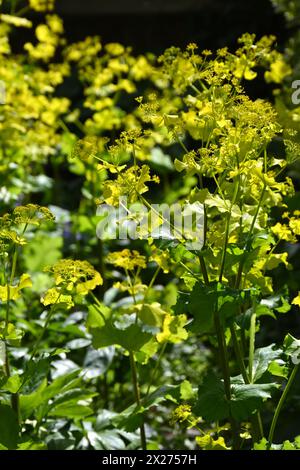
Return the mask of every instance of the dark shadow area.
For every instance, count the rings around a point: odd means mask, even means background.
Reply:
[[[146,7],[144,13],[141,6],[139,13],[127,12],[101,13],[97,14],[93,12],[89,14],[89,1],[85,2],[82,14],[68,14],[58,8],[58,11],[64,19],[67,37],[71,41],[84,39],[88,35],[100,35],[104,43],[109,42],[120,42],[126,45],[132,46],[137,53],[144,53],[148,51],[159,53],[171,45],[184,46],[190,42],[197,42],[200,48],[209,48],[214,49],[226,45],[233,46],[239,36],[245,32],[255,33],[259,37],[265,34],[273,34],[277,36],[279,44],[283,44],[287,36],[283,17],[275,13],[269,0],[253,0],[249,1],[233,0],[226,1],[214,0],[201,4],[197,9],[166,13],[162,7],[162,12],[149,12]]]

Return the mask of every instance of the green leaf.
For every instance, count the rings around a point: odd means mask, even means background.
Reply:
[[[238,384],[232,385],[232,393],[230,405],[231,412],[233,417],[238,421],[240,421],[248,418],[251,414],[257,410],[259,410],[262,404],[266,399],[271,398],[271,392],[277,388],[277,384],[273,383],[266,384]]]
[[[133,432],[139,427],[142,422],[143,418],[143,414],[152,407],[157,405],[166,400],[179,401],[180,397],[180,386],[165,385],[159,388],[141,401],[141,406],[139,407],[135,404],[131,405],[116,416],[112,418],[112,422],[118,429],[122,428],[129,432]]]
[[[258,318],[262,316],[270,316],[276,320],[276,316],[272,310],[272,309],[267,306],[268,305],[259,304],[255,309],[255,313],[257,317]]]
[[[225,395],[224,386],[221,380],[212,373],[209,373],[204,379],[202,384],[198,387],[198,398],[196,403],[193,408],[193,412],[198,416],[203,418],[208,421],[216,421],[227,418],[229,415],[229,403]]]
[[[21,379],[19,375],[14,375],[10,377],[9,377],[4,384],[2,384],[0,388],[11,393],[17,393],[21,385]]]
[[[289,374],[289,370],[286,366],[281,364],[277,361],[273,361],[269,364],[268,369],[268,371],[273,375],[278,377],[287,378]]]
[[[0,339],[5,339],[10,345],[15,346],[19,346],[24,333],[21,329],[18,329],[11,323],[8,324],[7,331],[5,332],[6,328],[5,327],[5,323],[1,321],[0,326]]]
[[[260,442],[256,443],[254,443],[254,450],[267,450],[268,444],[268,442],[266,438],[262,438]]]
[[[142,322],[148,325],[156,327],[161,327],[163,323],[164,318],[167,312],[162,309],[160,304],[158,302],[154,302],[151,304],[147,304],[147,303],[136,305],[136,307],[138,311],[138,315]]]
[[[4,447],[5,449],[12,450],[16,449],[18,439],[19,435],[19,430],[16,413],[7,405],[0,405],[0,445]]]
[[[159,347],[159,343],[157,342],[156,338],[153,337],[141,347],[140,350],[135,352],[135,355],[136,361],[142,364],[147,364],[150,358],[154,356],[156,353]]]
[[[26,395],[25,394],[20,396],[20,404],[21,412],[23,419],[27,418],[38,408],[42,405],[47,405],[48,401],[59,395],[77,387],[80,387],[82,382],[82,378],[78,376],[80,370],[76,369],[70,373],[60,376],[53,381],[48,387],[46,378],[42,381],[37,390],[30,394]],[[44,415],[48,411],[48,407],[44,407],[42,414]]]
[[[49,412],[49,416],[56,416],[65,418],[76,419],[82,419],[93,414],[93,410],[90,407],[82,405],[79,404],[74,401],[69,401],[71,402],[66,402],[53,407]]]
[[[191,326],[191,330],[195,333],[202,335],[214,332],[214,311],[217,310],[223,324],[229,319],[233,317],[239,313],[240,306],[250,295],[250,290],[241,291],[227,287],[224,287],[221,283],[217,283],[207,286],[197,281],[191,293],[180,293],[175,306],[175,314],[188,313],[193,316],[194,320]]]
[[[36,410],[44,401],[43,391],[46,389],[47,385],[47,379],[44,379],[39,386],[35,391],[29,394],[20,396],[20,408],[22,417],[24,420],[30,417],[34,410]]]
[[[247,384],[241,383],[239,378],[233,378],[231,382],[231,397],[230,401],[225,397],[224,385],[222,381],[213,374],[209,373],[198,388],[198,398],[193,411],[198,415],[208,421],[216,421],[227,418],[231,415],[238,421],[248,418],[252,413],[260,408],[264,400],[271,397],[271,393],[278,385],[273,383],[263,384]]]
[[[174,310],[176,314],[188,313],[193,316],[193,322],[191,325],[191,331],[200,335],[213,332],[213,324],[214,326],[213,314],[216,303],[215,292],[199,283],[194,286],[192,293],[179,293],[179,295]]]
[[[203,436],[197,436],[196,438],[196,442],[199,446],[202,449],[207,451],[210,450],[220,450],[224,451],[226,450],[230,450],[230,448],[226,446],[226,444],[224,438],[220,436],[216,439],[212,439],[214,438],[209,434],[207,434]]]
[[[45,443],[38,442],[32,441],[34,440],[30,440],[18,444],[17,449],[18,450],[47,450],[47,447]]]
[[[76,389],[67,390],[66,392],[58,394],[57,397],[53,398],[53,400],[51,400],[51,405],[50,403],[49,408],[55,407],[66,402],[74,402],[85,401],[89,400],[94,397],[97,396],[97,392],[95,392],[80,388],[76,388]]]
[[[102,310],[100,314],[95,308],[91,310],[90,309],[87,321],[87,326],[92,336],[92,343],[95,348],[101,348],[113,345],[118,345],[129,351],[139,351],[152,337],[152,335],[143,331],[139,325],[135,323],[124,329],[120,329],[115,326],[110,319],[105,318],[108,314],[108,312],[103,313]]]
[[[62,393],[81,385],[82,379],[79,375],[80,370],[76,369],[70,373],[57,377],[42,393],[43,397],[45,401],[50,399],[54,397],[60,393]]]
[[[37,389],[43,380],[47,377],[50,370],[50,358],[46,357],[36,360],[32,360],[27,363],[25,371],[22,377],[22,383],[24,384],[21,391],[25,394],[30,393]]]
[[[180,397],[183,401],[187,401],[192,399],[195,395],[195,392],[191,384],[188,380],[185,380],[181,383],[180,388]]]
[[[252,375],[253,373],[253,381],[254,383],[258,381],[268,369],[271,362],[279,358],[283,351],[279,349],[274,349],[275,345],[276,344],[272,344],[264,348],[260,348],[255,351]]]
[[[297,450],[296,446],[293,444],[295,443],[293,443],[288,440],[284,441],[282,446],[282,450]]]
[[[289,334],[285,337],[283,345],[285,354],[289,356],[294,358],[300,362],[300,340],[295,338],[290,334]]]
[[[92,431],[88,432],[88,439],[93,448],[97,450],[120,450],[125,449],[126,446],[124,442],[121,438],[117,430],[112,429],[110,430],[106,430],[99,432]]]

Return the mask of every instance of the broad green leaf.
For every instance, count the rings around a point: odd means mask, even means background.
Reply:
[[[256,443],[254,443],[254,450],[267,450],[268,444],[268,442],[266,438],[262,438],[260,442]]]
[[[108,311],[104,314],[102,310],[100,314],[95,308],[91,310],[90,309],[87,321],[87,326],[92,336],[92,343],[95,348],[101,348],[114,345],[118,345],[129,351],[139,351],[152,337],[152,335],[143,331],[139,325],[135,323],[124,329],[119,329],[112,323],[110,319],[106,319],[104,315],[108,315]],[[110,310],[106,307],[107,310]]]
[[[193,322],[191,325],[191,330],[195,333],[200,334],[211,333],[213,330],[213,314],[216,303],[214,292],[198,283],[194,287],[192,293],[180,293],[174,309],[176,314],[191,314],[193,317]]]
[[[88,437],[89,441],[94,449],[99,450],[121,450],[126,448],[125,442],[121,438],[119,432],[116,430],[112,429],[110,430],[106,430],[99,432],[92,431],[88,432]]]
[[[0,326],[0,339],[5,339],[10,345],[15,346],[19,346],[24,333],[22,330],[17,328],[11,323],[8,324],[7,330],[6,331],[5,323],[1,321]]]
[[[289,440],[285,440],[283,443],[282,448],[282,450],[297,450],[296,445],[295,447],[294,443],[290,442]]]
[[[290,334],[289,334],[285,337],[283,345],[284,351],[287,356],[291,357],[293,363],[295,364],[299,364],[300,362],[300,340],[295,338]]]
[[[53,407],[49,412],[49,416],[57,416],[65,418],[82,419],[93,414],[93,410],[91,408],[87,406],[81,405],[73,401],[69,401],[71,402],[66,402]]]
[[[184,313],[188,313],[193,316],[194,320],[190,327],[192,331],[200,335],[214,332],[214,312],[217,308],[222,323],[238,314],[240,306],[250,295],[250,291],[241,291],[225,287],[221,283],[217,283],[207,286],[197,281],[191,293],[180,293],[178,297],[177,303],[174,309],[177,314]]]
[[[184,340],[188,338],[188,333],[185,327],[187,323],[187,317],[183,314],[179,315],[175,315],[167,314],[164,319],[162,327],[162,331],[156,335],[157,340],[159,343],[170,342],[175,344]]]
[[[281,349],[274,349],[275,345],[276,344],[272,344],[266,347],[257,349],[255,352],[253,366],[252,374],[254,383],[258,381],[268,369],[271,362],[279,358],[282,353]]]
[[[284,365],[280,363],[278,362],[280,361],[272,361],[269,365],[268,367],[268,371],[273,375],[279,377],[287,378],[289,373],[289,368]]]
[[[4,385],[0,386],[1,389],[7,391],[11,393],[17,393],[21,385],[21,379],[19,375],[13,375],[7,379]]]
[[[47,405],[49,400],[54,398],[63,393],[80,386],[82,381],[81,377],[78,377],[79,370],[77,369],[68,374],[62,375],[57,378],[49,385],[47,385],[47,379],[44,379],[36,391],[28,395],[24,394],[20,396],[20,402],[21,412],[24,419],[28,418],[39,406],[44,405],[44,409],[42,414],[48,411]]]
[[[30,417],[30,416],[44,401],[43,391],[47,388],[47,379],[44,379],[39,386],[35,391],[29,394],[20,396],[20,408],[22,417],[24,420]]]
[[[198,398],[193,410],[196,415],[208,421],[216,421],[224,419],[229,416],[229,403],[225,396],[224,385],[221,380],[212,373],[210,373],[203,379],[203,383],[199,386],[198,391]]]
[[[116,416],[112,418],[112,422],[118,429],[122,428],[129,432],[135,431],[140,425],[143,419],[143,414],[152,407],[157,405],[162,402],[168,400],[176,401],[176,402],[180,400],[180,386],[165,385],[159,388],[141,401],[141,408],[134,404],[124,410]]]
[[[141,347],[140,350],[135,352],[135,357],[137,361],[138,362],[142,364],[147,364],[150,358],[152,358],[156,353],[158,351],[159,345],[155,337],[153,337]]]
[[[263,401],[271,397],[271,392],[277,388],[277,384],[273,383],[266,384],[238,384],[232,385],[232,393],[230,405],[231,412],[233,417],[238,421],[240,421],[248,418],[251,414],[257,410],[259,410],[262,405]]]
[[[83,379],[79,375],[79,368],[70,373],[57,377],[42,393],[43,397],[45,401],[50,399],[54,397],[60,393],[66,392],[71,389],[73,389],[80,385]]]
[[[140,304],[135,306],[138,312],[138,315],[142,322],[148,325],[156,327],[161,327],[163,323],[164,318],[167,314],[167,312],[162,309],[161,305],[157,302],[153,302],[152,304],[144,303],[145,304]]]
[[[17,449],[18,450],[47,450],[47,447],[45,443],[40,442],[36,442],[32,440],[29,440],[18,444]]]
[[[180,388],[180,397],[183,401],[187,401],[192,399],[195,395],[195,392],[191,384],[188,380],[185,380],[181,383]]]
[[[89,400],[94,397],[97,396],[97,392],[90,391],[82,388],[75,388],[77,389],[72,389],[65,392],[57,395],[58,396],[52,399],[50,404],[49,407],[55,406],[55,407],[63,403],[72,401],[74,402],[85,401]]]
[[[22,377],[22,384],[23,382],[22,392],[24,395],[32,392],[37,389],[43,380],[47,377],[50,370],[50,357],[43,357],[36,360],[32,360],[27,363],[25,371]]]
[[[12,408],[6,405],[0,405],[0,445],[9,450],[13,450],[16,449],[19,436],[19,429],[16,415]]]
[[[208,374],[199,387],[198,392],[198,398],[194,408],[194,412],[208,421],[216,421],[227,418],[231,415],[238,421],[246,419],[255,411],[259,409],[264,400],[271,397],[271,392],[278,386],[274,383],[262,384],[248,384],[240,383],[240,379],[233,379],[231,386],[231,397],[230,401],[225,397],[224,385],[221,380],[217,378],[214,374]]]

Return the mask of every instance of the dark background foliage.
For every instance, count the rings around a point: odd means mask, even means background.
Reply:
[[[117,0],[106,1],[98,0],[75,1],[69,0],[60,0],[57,10],[64,19],[67,36],[70,40],[78,40],[94,34],[100,35],[104,42],[117,41],[133,47],[136,52],[144,53],[148,51],[159,53],[171,45],[184,46],[190,42],[197,42],[200,48],[214,49],[226,45],[233,46],[239,36],[245,32],[255,33],[259,36],[266,34],[273,34],[277,36],[279,44],[282,47],[287,37],[283,15],[275,13],[269,0],[253,0],[249,1],[237,0],[134,0],[125,1]]]

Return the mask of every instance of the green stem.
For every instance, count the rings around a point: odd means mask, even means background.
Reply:
[[[242,277],[245,260],[245,256],[249,248],[249,244],[251,240],[252,235],[254,228],[263,200],[265,194],[266,184],[264,184],[256,209],[247,237],[244,247],[243,252],[243,254],[240,261],[237,275],[235,285],[235,289],[239,289]]]
[[[290,376],[276,408],[271,425],[269,434],[268,439],[268,447],[270,448],[272,444],[275,430],[281,410],[286,399],[290,389],[293,383],[299,368],[299,364],[296,364],[294,367]]]
[[[236,332],[236,328],[234,323],[230,328],[235,353],[241,373],[245,384],[250,384],[250,380],[245,364],[240,344]],[[253,437],[254,442],[258,442],[263,438],[264,434],[262,422],[261,417],[259,412],[252,417]]]
[[[138,377],[135,359],[132,351],[129,351],[130,361],[131,371],[135,397],[135,400],[138,407],[141,407],[141,401],[140,390],[138,381]],[[145,428],[144,422],[142,422],[140,426],[141,445],[142,449],[143,450],[147,450],[147,446]]]
[[[231,214],[233,206],[234,205],[239,191],[240,181],[240,176],[236,179],[235,185],[234,192],[233,196],[227,216],[226,221],[225,233],[224,244],[222,252],[221,266],[220,271],[219,278],[219,282],[222,283],[223,274],[225,266],[226,254],[228,245]]]
[[[255,343],[256,323],[256,315],[254,312],[251,317],[250,325],[250,329],[249,350],[249,365],[248,363],[249,377],[250,383],[252,383],[253,379],[253,365],[254,361]]]
[[[149,395],[151,387],[156,377],[157,372],[161,363],[162,358],[166,349],[167,343],[165,343],[162,348],[159,355],[158,359],[157,359],[155,367],[151,375],[147,389],[146,393],[146,397]]]
[[[49,311],[45,322],[40,335],[35,344],[29,360],[29,362],[32,361],[36,354],[41,342],[48,327],[51,319],[54,312],[54,307],[55,303],[52,308]]]
[[[199,260],[202,273],[204,281],[204,283],[207,285],[209,285],[209,279],[208,275],[205,261],[202,254],[201,255],[201,251],[198,256],[199,256]]]
[[[234,349],[237,361],[245,384],[249,384],[250,383],[248,375],[244,361],[241,349],[237,335],[235,326],[234,324],[230,326],[231,335]]]
[[[218,341],[220,361],[224,382],[225,393],[227,400],[231,399],[230,379],[228,355],[225,338],[224,331],[220,321],[218,311],[214,311],[214,322]]]
[[[224,244],[222,253],[221,264],[221,265],[219,277],[219,282],[222,283],[224,269],[225,267],[226,253],[228,244],[229,234],[229,227],[230,223],[231,213],[229,212],[226,219],[225,237]]]
[[[7,301],[6,308],[5,327],[4,332],[5,354],[5,368],[7,377],[11,377],[9,360],[8,353],[8,348],[6,338],[8,331],[9,322],[10,306],[10,287],[13,283],[14,278],[15,276],[17,263],[18,253],[16,246],[14,248],[13,260],[10,277],[7,286]],[[18,424],[20,424],[20,415],[19,396],[18,392],[11,395],[11,408],[16,412],[17,420]]]
[[[8,326],[9,322],[10,304],[11,299],[10,298],[10,286],[12,286],[16,271],[16,269],[18,254],[16,247],[14,249],[13,259],[10,277],[7,286],[7,297],[6,312],[5,323],[4,338],[7,334]]]
[[[205,285],[209,285],[209,278],[205,260],[201,251],[200,251],[198,256],[199,258],[200,266],[204,281]],[[203,206],[204,223],[203,230],[203,245],[202,250],[204,250],[206,245],[207,231],[207,211],[206,206],[204,203]],[[202,175],[200,173],[199,178],[200,187],[202,190],[204,186],[203,183]]]

